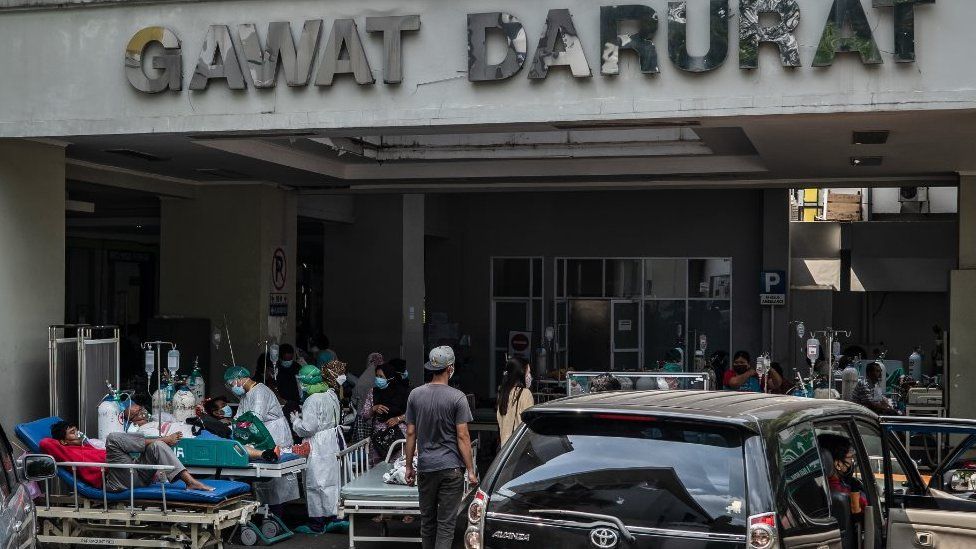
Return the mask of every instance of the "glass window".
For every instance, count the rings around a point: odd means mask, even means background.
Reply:
[[[494,297],[530,297],[530,258],[495,258],[492,263],[493,293]]]
[[[665,528],[727,534],[745,534],[747,518],[743,444],[741,434],[734,428],[720,425],[692,424],[631,416],[625,422],[615,415],[609,414],[582,421],[577,417],[544,417],[532,422],[517,441],[509,458],[501,467],[492,489],[489,511],[524,515],[531,509],[559,509],[616,516],[629,527]]]
[[[571,297],[603,297],[603,260],[597,259],[574,260],[567,260],[567,272],[566,277],[567,295]]]
[[[686,317],[686,302],[682,300],[658,300],[644,302],[644,310],[645,333],[644,338],[644,356],[645,368],[649,370],[656,370],[662,368],[669,352],[677,346],[679,335],[683,336]]]
[[[707,350],[723,350],[730,351],[731,311],[731,301],[688,301],[688,343],[692,356],[700,335],[707,335]]]
[[[640,260],[634,260],[625,259],[621,260],[607,260],[606,265],[606,297],[632,297],[641,295],[641,284],[640,280],[642,275]]]
[[[683,259],[646,259],[644,263],[644,296],[650,298],[682,298],[687,296],[685,285],[687,274],[687,261]]]
[[[517,302],[495,301],[495,347],[501,349],[508,349],[508,339],[510,331],[528,331],[529,327],[527,323],[528,317],[528,301]]]
[[[544,273],[543,262],[541,258],[536,258],[532,260],[533,272],[533,276],[532,297],[543,297],[543,277]]]
[[[731,299],[731,261],[727,259],[691,259],[688,264],[688,296],[692,298]]]
[[[788,500],[788,508],[783,518],[784,524],[789,527],[807,524],[811,520],[826,520],[829,516],[829,505],[827,497],[827,485],[813,429],[807,423],[786,429],[780,433],[778,449],[783,486]]]

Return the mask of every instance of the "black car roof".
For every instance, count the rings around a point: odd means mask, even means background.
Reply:
[[[852,415],[877,418],[874,414],[862,406],[841,400],[813,399],[756,393],[724,391],[617,391],[588,394],[556,400],[530,408],[523,413],[523,418],[528,421],[534,417],[551,413],[584,412],[607,413],[620,412],[653,415],[665,415],[678,418],[701,419],[736,424],[756,430],[765,430],[766,423],[776,420],[780,428],[804,419],[814,419],[821,416]],[[784,416],[794,416],[787,421],[783,422]]]

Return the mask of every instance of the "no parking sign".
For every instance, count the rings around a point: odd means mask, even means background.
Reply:
[[[531,332],[517,331],[509,331],[509,356],[522,358],[526,360],[530,359],[531,347]]]

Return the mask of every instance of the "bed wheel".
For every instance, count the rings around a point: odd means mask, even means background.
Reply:
[[[256,546],[259,540],[259,535],[252,525],[248,525],[240,529],[239,538],[240,544],[244,546]]]
[[[282,530],[280,526],[277,521],[273,520],[264,520],[260,527],[261,532],[264,536],[264,537],[269,539],[274,538],[281,534]]]

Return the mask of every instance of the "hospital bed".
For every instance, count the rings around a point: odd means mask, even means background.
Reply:
[[[339,517],[349,519],[349,549],[355,549],[356,541],[371,542],[394,542],[421,543],[421,537],[396,537],[386,536],[385,524],[381,525],[381,536],[361,536],[356,534],[355,523],[357,515],[420,516],[419,496],[418,487],[384,483],[383,475],[393,467],[393,457],[401,453],[406,441],[402,439],[395,442],[390,448],[385,459],[373,467],[369,469],[370,439],[365,439],[336,454],[340,462],[340,476],[341,486],[339,498]],[[477,468],[477,456],[478,444],[475,440],[472,444],[472,457]],[[467,495],[469,488],[465,481],[464,493]]]
[[[99,468],[104,482],[107,469],[127,469],[131,480],[141,470],[168,471],[172,466],[63,462],[57,464],[57,477],[67,489],[68,495],[53,494],[50,480],[44,482],[43,501],[37,504],[37,514],[40,531],[37,540],[43,543],[104,546],[190,548],[223,547],[222,534],[224,530],[247,523],[260,505],[249,497],[251,487],[241,482],[212,480],[206,483],[215,489],[209,492],[187,490],[182,482],[156,484],[119,492],[109,492],[86,483],[77,476],[80,467]],[[50,428],[59,418],[51,417],[16,426],[16,434],[32,454],[40,453],[40,440],[50,436]]]

